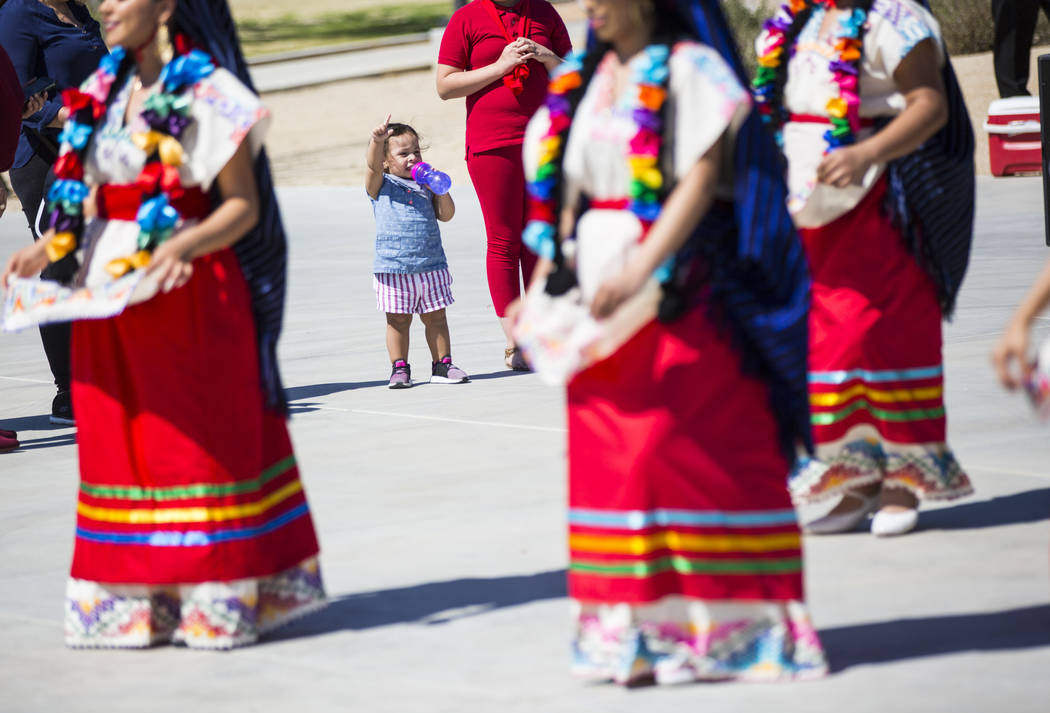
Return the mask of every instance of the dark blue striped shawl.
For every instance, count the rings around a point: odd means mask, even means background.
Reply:
[[[281,412],[287,412],[287,402],[277,365],[276,348],[282,325],[286,287],[287,251],[285,232],[274,190],[268,158],[264,149],[255,160],[254,169],[260,202],[259,223],[233,246],[250,289],[257,337],[260,375],[267,408]],[[217,63],[232,73],[250,89],[254,88],[238,39],[236,27],[225,0],[177,0],[175,19],[177,27],[210,54]]]

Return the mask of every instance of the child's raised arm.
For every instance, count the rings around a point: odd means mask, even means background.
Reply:
[[[384,167],[387,141],[391,133],[389,126],[391,115],[388,115],[383,124],[377,127],[372,131],[370,141],[366,153],[367,170],[366,175],[366,191],[371,198],[377,199],[383,183]]]

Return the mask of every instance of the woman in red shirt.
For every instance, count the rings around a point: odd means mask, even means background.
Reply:
[[[442,99],[466,97],[466,158],[468,170],[480,203],[487,231],[486,269],[491,298],[507,339],[505,362],[509,368],[528,369],[522,357],[517,353],[510,335],[505,309],[520,296],[519,267],[527,285],[536,257],[522,248],[521,235],[525,220],[526,191],[522,160],[522,146],[526,124],[545,98],[548,75],[572,49],[568,33],[559,13],[545,0],[474,0],[454,13],[443,35],[438,58],[437,91]]]

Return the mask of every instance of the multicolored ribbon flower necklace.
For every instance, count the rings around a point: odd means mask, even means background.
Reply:
[[[828,146],[826,152],[855,143],[857,133],[861,127],[860,115],[859,76],[862,53],[861,31],[867,21],[867,11],[855,7],[839,20],[839,29],[834,38],[834,46],[837,56],[830,63],[829,67],[840,94],[829,100],[826,109],[831,127],[823,136]],[[786,108],[774,105],[783,100],[775,96],[778,79],[794,52],[794,47],[787,47],[787,34],[794,23],[798,14],[819,7],[828,10],[836,7],[835,0],[788,0],[773,17],[765,22],[766,37],[758,59],[759,67],[753,83],[753,93],[757,107],[764,121],[774,125],[778,143],[782,143],[782,128],[788,117]]]
[[[116,278],[148,264],[153,250],[171,237],[181,217],[173,205],[184,193],[178,170],[185,157],[180,140],[190,123],[193,85],[213,72],[216,67],[207,54],[198,49],[191,49],[185,37],[176,38],[177,56],[163,68],[159,78],[162,90],[145,99],[141,116],[150,130],[131,135],[132,141],[147,154],[147,160],[134,185],[143,195],[136,217],[140,230],[135,254],[109,262],[105,269]],[[118,47],[102,60],[98,69],[77,89],[68,89],[63,94],[63,102],[71,116],[60,136],[61,152],[54,169],[56,179],[48,195],[51,227],[55,228],[55,235],[46,247],[49,260],[58,261],[76,250],[84,227],[83,204],[91,191],[84,182],[84,152],[99,120],[104,116],[117,78],[132,59],[123,48]]]
[[[661,112],[668,93],[670,48],[665,45],[648,46],[633,62],[632,80],[638,91],[632,103],[631,116],[638,128],[630,143],[627,158],[631,175],[630,184],[626,187],[628,199],[627,207],[641,222],[644,235],[660,215],[664,178],[659,165],[663,124]],[[581,88],[584,54],[574,52],[551,76],[546,103],[549,112],[550,127],[540,142],[541,153],[535,179],[529,183],[529,221],[523,234],[523,243],[542,258],[553,259],[556,252],[557,228],[557,199],[555,193],[560,161],[572,120],[569,93]],[[670,278],[671,260],[656,271],[661,282]]]

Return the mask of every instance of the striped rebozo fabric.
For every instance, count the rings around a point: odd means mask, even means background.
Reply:
[[[785,453],[793,460],[799,443],[811,448],[807,377],[808,319],[810,296],[810,277],[805,254],[786,206],[786,188],[776,146],[755,111],[751,112],[737,134],[734,150],[735,181],[733,205],[716,204],[699,226],[695,242],[718,245],[715,252],[699,247],[709,261],[709,284],[712,300],[723,310],[746,372],[754,374],[769,384],[773,411],[776,416]],[[663,0],[691,21],[694,36],[720,53],[745,88],[749,83],[730,31],[715,0]]]
[[[258,344],[260,372],[267,407],[282,412],[287,410],[287,402],[277,365],[276,348],[282,326],[286,285],[287,253],[286,236],[274,189],[268,157],[264,148],[255,159],[254,171],[260,202],[260,213],[257,225],[233,246],[250,289]],[[253,92],[254,88],[239,42],[236,27],[225,0],[179,0],[176,6],[175,24],[221,66],[233,74]]]
[[[975,195],[974,152],[974,133],[958,82],[945,49],[946,60],[942,75],[948,103],[949,117],[947,124],[914,152],[890,163],[887,170],[889,189],[887,207],[896,225],[901,229],[908,248],[936,285],[943,315],[950,318],[967,268],[973,235]],[[929,9],[927,0],[920,0],[923,5]]]

